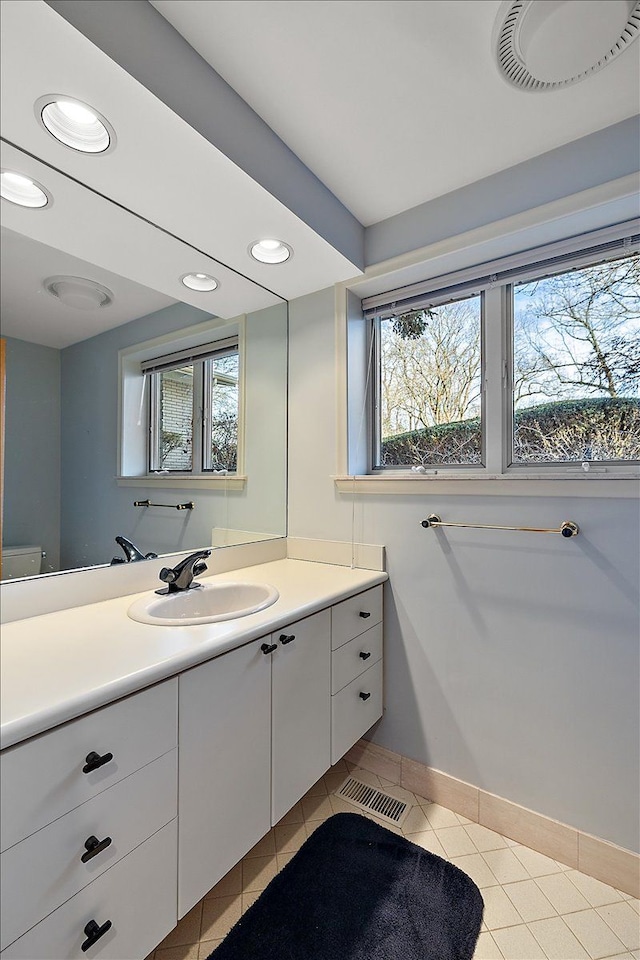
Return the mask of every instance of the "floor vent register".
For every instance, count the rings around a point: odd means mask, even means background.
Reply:
[[[398,826],[403,822],[410,809],[410,805],[404,801],[391,796],[376,788],[353,777],[348,777],[337,791],[335,795],[345,800],[360,809],[372,813],[377,817],[394,825]]]

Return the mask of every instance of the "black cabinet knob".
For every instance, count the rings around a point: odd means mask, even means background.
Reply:
[[[285,645],[290,643],[295,640],[295,635],[288,635],[282,634],[279,638],[281,644]]]
[[[113,843],[111,838],[107,836],[100,842],[97,837],[91,835],[85,842],[85,851],[80,858],[83,863],[86,863]]]
[[[87,938],[81,945],[82,952],[85,952],[105,934],[112,927],[112,923],[109,919],[101,926],[93,919],[88,922],[84,928],[84,932]]]
[[[359,613],[359,617],[366,619],[370,617],[371,616],[371,612],[367,611],[360,611]]]
[[[370,658],[371,654],[371,652],[366,652],[362,651],[359,653],[359,657],[363,660],[367,661],[366,660]]]
[[[82,770],[83,774],[87,774],[107,763],[113,759],[113,754],[109,752],[101,756],[97,752],[93,751],[86,756],[86,763]]]
[[[261,646],[261,651],[266,655],[273,653],[277,648],[277,644],[273,644],[263,643]]]
[[[370,692],[360,692],[359,694],[360,700],[361,698],[364,702],[370,698],[371,694]]]

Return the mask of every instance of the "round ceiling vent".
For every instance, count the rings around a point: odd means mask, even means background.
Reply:
[[[603,68],[621,54],[640,34],[640,3],[635,0],[512,0],[507,0],[500,9],[494,29],[494,47],[501,73],[510,84],[529,91],[541,91],[557,89],[574,84]]]
[[[93,310],[109,306],[114,301],[114,294],[106,287],[94,281],[82,278],[66,276],[55,276],[44,280],[44,289],[66,306],[84,310]]]

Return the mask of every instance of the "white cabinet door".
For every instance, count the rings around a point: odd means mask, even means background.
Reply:
[[[278,645],[272,656],[272,824],[278,822],[330,766],[331,664],[331,627],[330,610],[325,610],[272,635],[272,643]]]
[[[262,652],[259,639],[181,674],[179,681],[179,845],[178,916],[183,917],[270,828],[270,690],[271,656]]]

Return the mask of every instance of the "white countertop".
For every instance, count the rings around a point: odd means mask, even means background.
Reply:
[[[279,591],[280,597],[272,606],[250,616],[222,622],[180,627],[141,624],[128,618],[127,611],[132,603],[148,591],[8,623],[2,627],[0,683],[0,746],[5,748],[182,671],[293,622],[388,579],[386,573],[292,559],[284,559],[202,578],[202,582],[236,581],[269,583]]]

